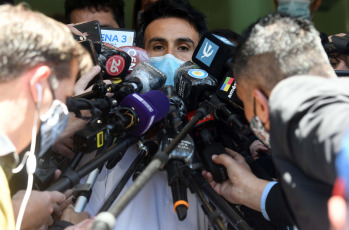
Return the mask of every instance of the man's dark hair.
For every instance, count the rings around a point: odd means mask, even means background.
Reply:
[[[97,10],[98,11],[103,11],[107,12],[109,8],[110,9],[111,9],[115,20],[121,28],[125,28],[124,13],[124,1],[122,0],[101,0],[103,1],[97,0],[65,0],[65,16],[68,24],[69,23],[71,22],[71,14],[73,10],[87,8],[91,11]]]
[[[15,5],[15,4],[14,0],[0,0],[0,5],[4,4],[8,4]]]
[[[205,15],[201,12],[195,9],[188,1],[180,0],[161,0],[149,5],[142,14],[139,22],[138,23],[138,27],[139,29],[137,37],[137,45],[144,48],[144,34],[145,30],[150,23],[155,20],[163,18],[180,18],[185,20],[189,22],[197,31],[201,37],[207,30],[207,26],[206,19]]]

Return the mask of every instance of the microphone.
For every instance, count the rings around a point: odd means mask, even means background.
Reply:
[[[101,49],[98,55],[97,59],[100,66],[103,77],[103,79],[113,80],[117,83],[121,81],[127,74],[130,66],[131,64],[131,57],[127,53],[122,50],[107,44],[103,43],[101,45]]]
[[[123,47],[119,47],[119,49],[127,53],[131,58],[131,64],[128,71],[128,74],[130,74],[138,64],[144,62],[148,62],[149,64],[149,52],[141,48],[133,46],[121,46]]]
[[[193,54],[192,58],[193,62],[194,62],[209,73],[214,76],[219,80],[220,80],[227,71],[230,71],[227,63],[231,62],[234,53],[236,49],[235,45],[227,39],[225,38],[208,32],[203,35],[200,40]]]
[[[229,76],[230,72],[228,72],[225,78],[222,78],[220,83],[210,74],[209,74],[204,70],[198,69],[195,64],[188,62],[177,70],[174,81],[176,91],[179,97],[183,99],[189,111],[195,110],[199,108],[199,104],[204,101],[208,101],[214,108],[214,117],[219,120],[223,119],[226,123],[238,125],[241,128],[245,126],[239,121],[244,114],[242,103],[236,95],[236,84],[234,78]]]
[[[186,164],[191,165],[193,158],[195,149],[193,140],[189,134],[187,134],[170,154],[170,159],[165,168],[167,172],[168,180],[168,184],[171,188],[173,200],[174,210],[176,212],[177,216],[180,221],[185,220],[189,206],[187,198],[187,188],[188,186],[182,171]],[[186,109],[185,108],[184,103],[174,92],[174,87],[169,85],[162,87],[162,89],[168,97],[170,102],[170,109],[164,120],[165,124],[165,129],[161,144],[161,149],[166,149],[170,145],[174,138],[182,129],[184,125],[182,121],[185,116]]]
[[[170,106],[169,101],[166,95],[162,92],[157,90],[153,90],[148,92],[141,95],[137,93],[131,94],[124,98],[120,103],[120,107],[123,109],[127,108],[128,111],[133,110],[137,114],[137,118],[133,122],[138,123],[134,127],[130,129],[130,133],[136,136],[140,136],[146,132],[150,127],[153,123],[160,121],[165,116],[168,111]],[[130,113],[126,112],[124,114],[130,115]]]
[[[78,110],[91,108],[91,103],[97,107],[99,107],[103,104],[109,105],[109,103],[105,96],[108,93],[113,93],[112,98],[116,99],[118,103],[127,96],[133,93],[144,93],[153,90],[158,90],[163,86],[166,81],[166,76],[160,71],[148,63],[146,62],[140,62],[134,69],[131,74],[127,76],[125,80],[120,84],[105,84],[102,80],[93,85],[92,91],[79,95],[73,97],[69,99],[70,106],[68,106],[69,110],[70,111],[74,112]],[[97,98],[101,98],[102,100],[89,101],[77,100],[78,98],[91,99]]]
[[[349,52],[349,33],[344,36],[332,36],[332,42],[329,42],[329,40],[323,41],[323,46],[327,54],[330,55],[336,53],[344,54],[348,54]]]
[[[159,121],[163,119],[169,109],[169,101],[167,97],[164,93],[160,91],[154,90],[155,91],[150,91],[141,95],[136,93],[131,94],[124,98],[121,102],[118,109],[123,116],[125,120],[124,124],[129,133],[135,136],[140,136],[144,134],[154,123]],[[124,154],[120,154],[114,158],[107,163],[106,167],[109,169],[113,168],[122,158]]]
[[[208,128],[203,128],[200,133],[200,137],[201,137],[205,146],[205,147],[200,156],[208,170],[209,171],[211,172],[213,177],[215,181],[219,182],[219,183],[228,179],[229,179],[226,169],[224,166],[216,164],[212,161],[212,156],[214,155],[218,155],[222,153],[225,153],[225,150],[223,144],[219,142],[215,142],[214,138],[211,132]]]
[[[126,97],[128,95],[135,92],[140,93],[144,93],[153,90],[157,90],[161,88],[165,84],[166,80],[166,76],[160,71],[147,62],[142,62],[137,64],[133,70],[130,75],[128,75],[123,83],[119,86],[117,90],[114,90],[114,95],[113,97],[119,101]]]
[[[194,110],[198,108],[202,98],[206,98],[214,92],[218,85],[218,81],[210,74],[204,70],[200,69],[195,63],[191,62],[187,62],[177,69],[174,80],[175,91],[180,98],[185,102],[186,108],[190,111]]]

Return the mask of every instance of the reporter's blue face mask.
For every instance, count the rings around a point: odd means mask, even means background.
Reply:
[[[174,86],[174,79],[176,70],[185,62],[183,61],[178,59],[174,56],[171,54],[166,54],[166,55],[158,57],[151,57],[150,60],[151,65],[158,69],[166,75],[166,80],[165,85],[169,85]]]
[[[292,16],[301,17],[306,19],[311,20],[310,9],[309,7],[310,5],[311,0],[278,0],[278,7],[277,11],[281,13],[286,13]]]

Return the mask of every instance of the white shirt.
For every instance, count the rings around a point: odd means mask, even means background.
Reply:
[[[189,207],[185,221],[179,221],[176,214],[173,209],[172,193],[167,181],[167,173],[158,171],[153,177],[142,189],[126,207],[116,220],[115,230],[187,230],[203,230],[208,229],[208,220],[204,214],[195,195],[187,189]],[[95,215],[118,183],[138,153],[136,146],[131,146],[126,152],[122,160],[112,169],[108,170],[104,167],[97,179],[95,184],[88,204],[85,211],[89,212],[91,216]],[[132,177],[127,183],[118,198],[120,198],[124,193],[132,184]]]

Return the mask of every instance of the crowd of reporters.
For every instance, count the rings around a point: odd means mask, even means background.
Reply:
[[[311,0],[294,9],[293,1],[274,1],[278,12],[262,18],[248,28],[242,36],[230,30],[218,29],[208,32],[205,15],[183,0],[136,1],[134,10],[135,46],[116,48],[100,41],[90,41],[92,56],[82,46],[90,34],[77,30],[79,23],[97,20],[102,29],[124,28],[124,2],[120,0],[102,2],[65,0],[66,25],[33,11],[22,5],[7,4],[0,7],[0,23],[3,33],[0,43],[1,60],[0,65],[0,156],[1,172],[0,227],[6,229],[98,229],[97,221],[107,222],[115,229],[345,229],[348,191],[348,132],[349,82],[345,76],[349,66],[349,37],[344,33],[329,36],[316,30],[311,22],[311,17],[321,4],[321,0]],[[148,172],[146,167],[152,159],[159,159],[161,164],[138,192],[116,216],[116,223],[102,215],[94,222],[94,217],[114,204],[118,205]],[[200,116],[200,121],[195,124],[189,121]],[[103,155],[106,160],[98,164]],[[177,139],[180,144],[171,146]],[[94,174],[85,168],[93,168]],[[160,155],[168,151],[169,156]]]

